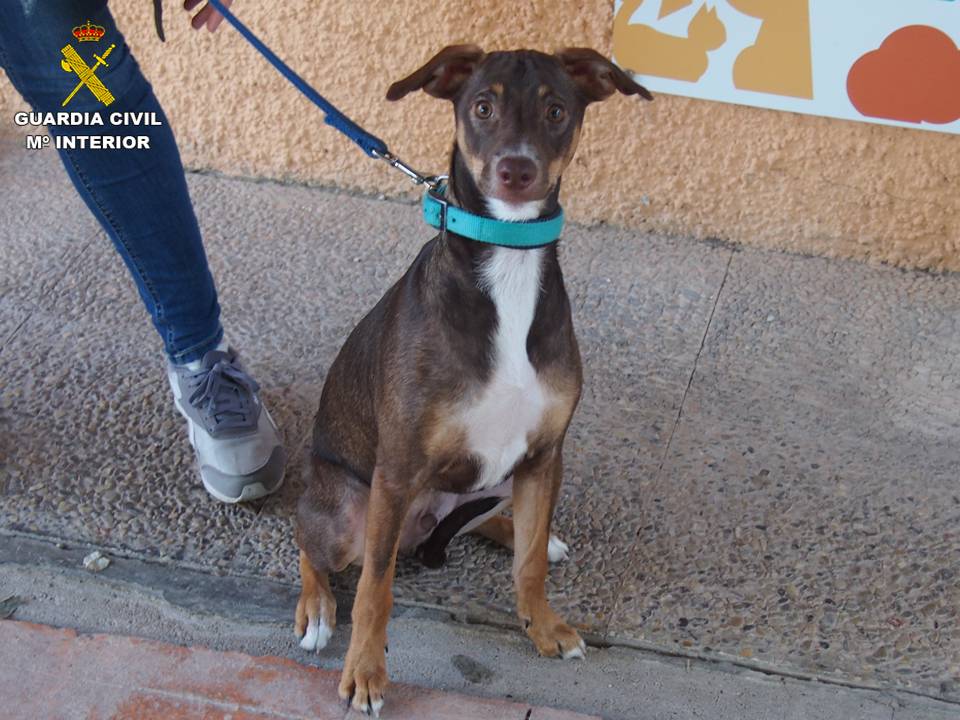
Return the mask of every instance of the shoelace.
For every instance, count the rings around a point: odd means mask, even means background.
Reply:
[[[252,427],[251,396],[259,390],[259,386],[253,378],[233,365],[229,359],[220,359],[209,370],[198,374],[198,384],[189,398],[190,404],[201,410],[217,430]]]

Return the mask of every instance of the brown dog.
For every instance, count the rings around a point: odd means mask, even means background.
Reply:
[[[540,655],[582,658],[585,646],[579,635],[550,608],[545,593],[551,519],[562,476],[562,443],[582,387],[581,363],[555,243],[534,249],[507,248],[476,242],[449,231],[427,242],[409,269],[354,329],[328,372],[314,429],[310,480],[297,508],[297,533],[303,589],[296,613],[296,631],[305,649],[323,648],[333,630],[336,608],[327,577],[352,563],[363,562],[352,614],[353,631],[338,692],[358,710],[379,714],[387,681],[385,665],[386,629],[392,606],[392,587],[397,551],[416,552],[428,564],[442,563],[444,545],[456,534],[472,530],[513,549],[517,612]],[[547,217],[557,210],[561,174],[574,156],[586,105],[618,92],[651,98],[646,90],[592,49],[567,49],[552,55],[531,51],[485,53],[475,46],[448,46],[417,71],[388,88],[387,99],[398,100],[416,89],[453,102],[457,122],[446,197],[451,204],[474,214],[514,221]],[[497,515],[513,500],[513,520]],[[556,540],[552,549],[561,554],[565,547]]]

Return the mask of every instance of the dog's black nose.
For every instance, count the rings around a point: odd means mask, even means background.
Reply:
[[[537,176],[537,166],[530,158],[522,156],[509,156],[499,160],[496,167],[497,175],[503,187],[512,190],[524,190],[532,184]]]

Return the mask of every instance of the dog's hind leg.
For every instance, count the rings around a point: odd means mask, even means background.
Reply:
[[[495,516],[488,519],[471,531],[474,533],[490,540],[495,543],[508,549],[512,550],[514,546],[514,531],[512,518],[504,516]]]
[[[514,545],[514,528],[512,518],[504,516],[494,516],[475,528],[472,532],[508,549],[513,551]],[[556,535],[551,534],[548,543],[548,558],[551,563],[556,563],[569,559],[569,546]]]
[[[362,556],[367,501],[369,493],[366,487],[344,469],[317,458],[312,458],[313,476],[308,479],[309,484],[299,501],[296,514],[296,537],[300,550],[300,569],[302,588],[295,615],[295,632],[303,649],[310,651],[319,651],[325,647],[334,630],[336,621],[336,601],[330,589],[329,573],[341,571]]]

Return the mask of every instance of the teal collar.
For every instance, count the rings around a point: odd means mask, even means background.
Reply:
[[[481,243],[506,247],[526,249],[541,247],[554,243],[559,239],[564,220],[563,209],[558,207],[555,213],[543,219],[528,221],[504,221],[473,214],[449,204],[443,195],[446,187],[442,186],[435,190],[429,190],[425,193],[422,204],[424,219],[429,225],[442,231],[448,231]]]

